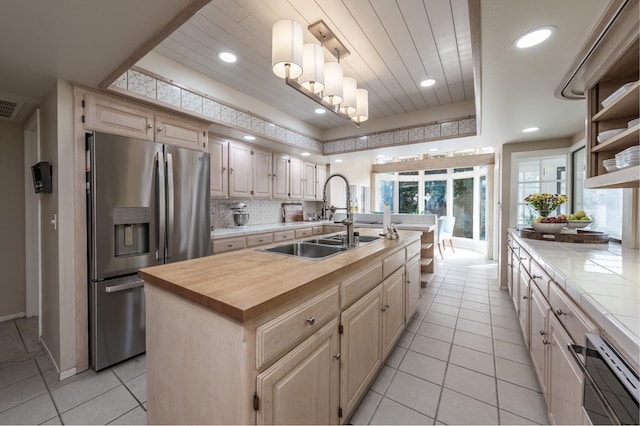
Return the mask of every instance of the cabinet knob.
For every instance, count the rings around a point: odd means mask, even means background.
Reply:
[[[544,345],[547,345],[551,343],[550,341],[545,338],[542,340],[542,341]]]
[[[162,127],[158,127],[157,130],[159,132],[163,131],[162,130]]]
[[[341,353],[336,353],[334,356],[334,357],[336,360],[340,360],[341,358]]]
[[[222,167],[221,171],[223,174],[226,170],[226,167]]]
[[[231,173],[235,170],[233,168],[229,168],[229,173]]]
[[[539,332],[541,336],[542,335],[543,336],[547,334],[544,330],[540,330]]]
[[[151,129],[153,126],[153,125],[149,123],[148,125],[147,123],[147,128]]]
[[[382,306],[381,309],[383,312],[387,310],[390,306],[387,304],[386,304]]]
[[[310,325],[314,325],[316,320],[315,319],[314,317],[310,317],[306,319],[306,322]]]
[[[527,296],[523,296],[523,300],[524,298],[525,300],[529,298]]]
[[[560,309],[557,309],[556,311],[556,315],[560,316],[565,315],[566,315],[566,313]]]

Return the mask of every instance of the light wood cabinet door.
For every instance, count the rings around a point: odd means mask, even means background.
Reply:
[[[403,333],[403,329],[405,315],[404,310],[404,268],[400,268],[382,283],[383,296],[382,301],[383,305],[381,309],[383,311],[382,320],[382,359],[385,359],[388,354],[392,350],[397,339]]]
[[[549,349],[548,394],[548,402],[549,418],[552,424],[582,424],[582,418],[583,374],[570,353],[567,346],[573,343],[571,338],[554,315],[549,315],[550,342]]]
[[[303,178],[304,174],[304,164],[301,160],[291,156],[289,164],[290,183],[289,188],[289,197],[292,199],[297,199],[299,200],[304,198]]]
[[[245,144],[229,143],[229,197],[250,198],[252,189],[252,163],[251,148]]]
[[[339,376],[339,341],[337,321],[335,318],[257,377],[257,393],[260,399],[260,406],[257,412],[257,424],[338,424]]]
[[[366,392],[371,381],[375,378],[382,363],[381,343],[382,309],[382,286],[378,285],[372,290],[352,305],[341,314],[341,324],[343,328],[340,351],[342,356],[342,366],[340,376],[340,406],[343,411],[343,418],[348,418],[362,396]]]
[[[85,130],[97,131],[148,140],[153,140],[154,136],[154,114],[152,110],[143,108],[134,103],[94,93],[84,93],[84,126]]]
[[[216,139],[212,139],[209,143],[210,163],[211,161],[210,174],[210,191],[212,197],[228,197],[228,142],[223,140]]]
[[[521,267],[518,277],[518,293],[519,297],[518,302],[518,314],[525,344],[526,347],[529,348],[530,336],[530,322],[529,317],[530,297],[529,276],[525,269]]]
[[[272,178],[273,182],[273,199],[289,199],[289,186],[290,182],[289,175],[289,155],[273,154],[273,174]]]
[[[171,114],[156,113],[154,117],[155,135],[154,137],[156,142],[163,143],[200,151],[207,151],[207,139],[208,125],[200,123]]]
[[[253,153],[252,157],[253,161],[253,183],[252,187],[253,193],[252,192],[253,198],[271,198],[273,181],[272,178],[272,153],[253,149]]]
[[[321,201],[323,200],[323,193],[324,185],[326,181],[327,177],[327,169],[326,165],[322,164],[316,164],[316,200]]]
[[[316,200],[316,187],[317,189],[316,180],[316,166],[314,163],[310,163],[304,162],[303,171],[303,198],[306,200]]]
[[[548,320],[550,309],[548,304],[538,289],[534,286],[530,286],[531,293],[530,316],[531,342],[530,340],[530,353],[533,365],[543,394],[547,397],[547,384],[548,380],[547,369],[547,358],[548,354],[547,347],[550,343],[548,325]]]
[[[411,319],[417,307],[421,295],[420,291],[421,287],[421,266],[420,262],[421,258],[418,254],[408,261],[405,267],[405,279],[406,283],[405,288],[405,322],[408,323]]]

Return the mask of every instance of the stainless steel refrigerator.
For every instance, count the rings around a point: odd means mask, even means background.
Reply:
[[[90,355],[92,367],[99,370],[141,353],[145,351],[145,319],[143,281],[136,276],[139,268],[196,258],[210,254],[210,169],[209,154],[164,144],[96,132],[87,136],[87,197],[90,322]]]

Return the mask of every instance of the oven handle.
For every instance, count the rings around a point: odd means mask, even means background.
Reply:
[[[620,425],[621,423],[614,411],[602,393],[600,389],[582,361],[579,356],[579,354],[583,354],[586,358],[588,349],[585,347],[573,344],[568,344],[567,346],[574,359],[583,373],[585,378],[591,386],[596,396],[607,412],[607,413],[614,424]],[[583,400],[584,398],[584,392],[583,394]],[[584,407],[584,400],[583,405]]]

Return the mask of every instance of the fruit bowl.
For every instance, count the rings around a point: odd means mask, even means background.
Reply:
[[[548,233],[557,233],[561,231],[567,224],[565,223],[533,223],[531,224],[535,231],[539,232]]]
[[[583,228],[593,223],[593,221],[581,220],[568,220],[567,223],[567,228],[572,229]]]

